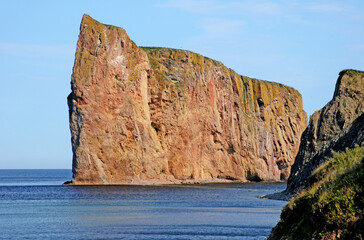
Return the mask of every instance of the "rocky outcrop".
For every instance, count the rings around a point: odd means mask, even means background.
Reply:
[[[294,89],[280,84],[254,79],[239,75],[219,62],[188,51],[162,48],[140,48],[131,40],[123,29],[102,24],[85,15],[82,20],[71,82],[72,92],[68,98],[73,156],[73,184],[139,184],[234,180],[284,180],[289,176],[290,168],[297,153],[301,135],[306,126],[306,116],[302,108],[301,94]]]
[[[311,175],[316,168],[332,156],[332,151],[340,152],[348,148],[353,148],[356,144],[361,145],[364,140],[364,72],[355,70],[343,70],[339,75],[337,82],[333,99],[320,110],[315,112],[311,117],[307,128],[302,135],[300,148],[287,183],[287,188],[283,193],[267,196],[280,199],[288,199],[297,194],[309,181]]]

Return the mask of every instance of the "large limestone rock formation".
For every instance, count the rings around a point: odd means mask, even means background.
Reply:
[[[85,15],[82,20],[71,84],[73,92],[68,96],[73,155],[73,184],[132,184],[175,183],[201,181],[240,180],[274,180],[285,179],[289,176],[290,168],[297,153],[301,135],[306,126],[306,116],[302,108],[301,94],[294,89],[280,84],[244,77],[227,68],[221,63],[188,51],[160,48],[140,48],[131,40],[123,29],[102,24]]]
[[[310,180],[310,176],[317,167],[324,162],[332,155],[332,151],[340,152],[348,148],[353,148],[356,144],[361,145],[364,140],[364,72],[355,70],[343,70],[339,75],[334,94],[333,99],[320,110],[315,112],[311,117],[307,128],[302,135],[300,148],[287,183],[287,189],[282,193],[269,196],[268,197],[283,199],[288,199],[297,194]]]

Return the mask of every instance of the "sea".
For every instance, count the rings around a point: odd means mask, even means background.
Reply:
[[[231,183],[190,185],[148,186],[77,186],[61,185],[72,178],[72,170],[0,170],[0,239],[174,239],[267,239],[271,230],[279,220],[281,210],[287,202],[260,198],[257,197],[284,190],[286,183]]]

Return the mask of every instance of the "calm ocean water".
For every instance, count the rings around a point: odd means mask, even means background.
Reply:
[[[61,186],[63,182],[72,178],[71,170],[0,170],[0,239],[266,239],[272,228],[279,221],[280,211],[287,202],[257,198],[256,196],[267,194],[283,190],[286,185],[282,183],[214,184],[200,185],[162,186]]]

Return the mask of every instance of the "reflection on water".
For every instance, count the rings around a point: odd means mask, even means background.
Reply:
[[[170,186],[58,186],[0,186],[0,239],[17,239],[21,238],[36,239],[182,239],[266,239],[271,229],[279,219],[281,209],[287,202],[256,198],[256,196],[283,190],[286,185],[279,183],[251,183],[247,184],[221,184]]]

